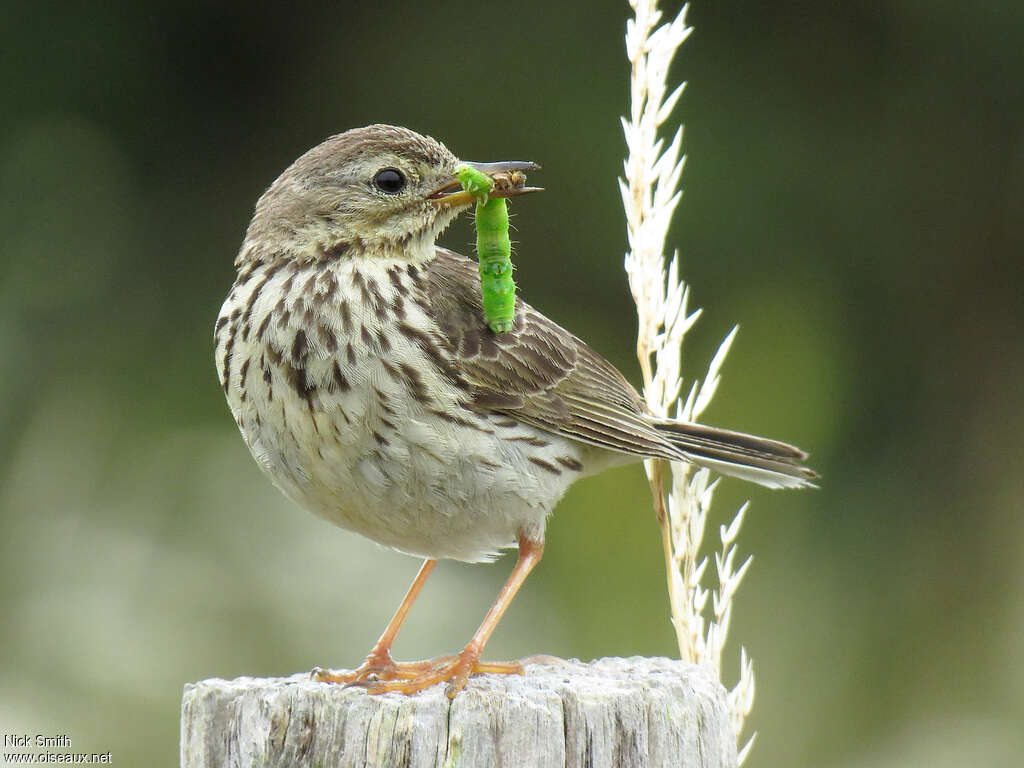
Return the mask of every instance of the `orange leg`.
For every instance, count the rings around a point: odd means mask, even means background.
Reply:
[[[419,663],[415,671],[410,664],[407,671],[417,673],[396,675],[391,680],[359,681],[372,694],[394,691],[410,694],[444,681],[450,681],[447,691],[448,698],[452,698],[463,689],[471,675],[483,673],[502,674],[523,674],[522,663],[480,663],[480,656],[489,638],[527,576],[541,559],[543,552],[543,542],[533,542],[521,536],[519,543],[519,558],[512,572],[485,618],[471,639],[459,654]]]
[[[418,662],[406,664],[396,664],[392,659],[390,652],[395,639],[411,608],[436,564],[437,560],[427,559],[422,565],[400,605],[381,636],[361,666],[351,673],[336,673],[318,668],[314,669],[311,676],[315,681],[348,684],[371,679],[381,680],[414,676],[429,666],[432,662]]]

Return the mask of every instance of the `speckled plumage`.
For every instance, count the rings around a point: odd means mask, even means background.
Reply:
[[[458,161],[442,144],[403,128],[375,125],[334,136],[297,159],[260,198],[236,261],[238,275],[215,325],[216,367],[237,425],[259,466],[286,495],[319,516],[389,547],[426,558],[404,601],[362,666],[353,673],[314,672],[317,680],[411,693],[447,679],[453,697],[474,672],[521,672],[519,664],[481,664],[480,652],[518,589],[542,555],[546,519],[573,480],[615,464],[655,457],[695,462],[774,487],[806,486],[815,474],[803,467],[804,453],[787,444],[709,427],[653,418],[625,377],[584,343],[520,299],[512,331],[494,334],[485,321],[476,264],[435,244],[436,237],[474,198],[451,190]],[[424,663],[395,664],[389,653],[396,634],[438,558],[483,561],[518,543],[520,555],[512,574],[476,633],[458,655]],[[528,163],[503,163],[496,170],[522,170]],[[491,195],[528,192],[516,186]]]
[[[545,517],[566,488],[581,473],[588,450],[578,442],[546,432],[473,401],[486,395],[457,363],[457,351],[433,316],[437,288],[455,275],[476,273],[473,263],[451,252],[439,251],[436,258],[419,267],[394,259],[335,259],[315,264],[260,267],[238,285],[221,314],[227,319],[218,332],[217,365],[240,430],[260,466],[287,496],[320,516],[385,545],[423,557],[479,561],[516,542],[518,535],[542,536]],[[493,339],[469,341],[477,345],[477,355],[486,355]]]
[[[287,496],[320,516],[382,544],[423,557],[486,560],[521,536],[542,541],[546,517],[574,479],[615,464],[650,456],[732,466],[745,451],[756,480],[779,485],[802,485],[813,475],[799,466],[804,454],[785,444],[703,427],[658,422],[644,412],[642,400],[619,372],[581,341],[520,300],[513,332],[495,335],[484,323],[474,262],[434,245],[434,239],[456,214],[419,199],[399,207],[369,186],[369,174],[381,167],[399,165],[427,191],[448,181],[458,161],[441,144],[403,129],[375,125],[336,136],[303,156],[263,195],[238,258],[239,276],[220,313],[215,332],[217,370],[240,430],[259,465]]]

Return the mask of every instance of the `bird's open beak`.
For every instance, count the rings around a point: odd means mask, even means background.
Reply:
[[[496,176],[506,183],[496,183],[488,197],[510,197],[539,191],[543,188],[525,186],[525,172],[540,170],[540,165],[527,161],[510,161],[487,163],[482,163],[465,161],[465,164],[492,177]],[[432,203],[447,208],[470,205],[476,202],[476,198],[462,188],[458,179],[454,178],[430,194],[427,199]]]

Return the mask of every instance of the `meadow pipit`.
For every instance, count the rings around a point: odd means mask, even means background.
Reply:
[[[453,697],[475,672],[519,672],[519,664],[486,664],[479,660],[485,643],[526,576],[542,556],[546,519],[571,482],[606,468],[651,457],[691,462],[772,487],[805,487],[816,475],[802,465],[806,455],[794,446],[746,434],[653,417],[626,378],[585,343],[524,302],[517,302],[513,330],[496,334],[484,322],[476,263],[434,243],[453,218],[476,202],[455,182],[456,157],[439,142],[400,127],[375,125],[334,136],[297,159],[260,198],[236,261],[238,273],[215,327],[216,366],[233,415],[256,461],[279,489],[298,504],[340,526],[425,561],[401,606],[362,666],[350,674],[316,673],[320,680],[363,684],[371,691],[416,691],[446,679]],[[459,654],[427,662],[395,664],[389,653],[395,634],[438,558],[481,562],[518,543],[519,561],[483,623]],[[530,168],[528,163],[477,164],[491,174]],[[495,193],[511,196],[524,190],[514,186]]]

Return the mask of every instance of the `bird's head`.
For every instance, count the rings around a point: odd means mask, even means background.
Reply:
[[[461,162],[440,142],[401,127],[374,124],[333,136],[298,158],[261,196],[236,263],[240,266],[251,259],[267,260],[281,258],[306,261],[347,256],[398,256],[415,261],[432,257],[435,239],[458,214],[473,204],[474,198],[461,190],[454,171]],[[506,162],[502,163],[470,163],[486,173],[536,169],[533,163]],[[513,187],[493,193],[509,196],[533,189]]]

